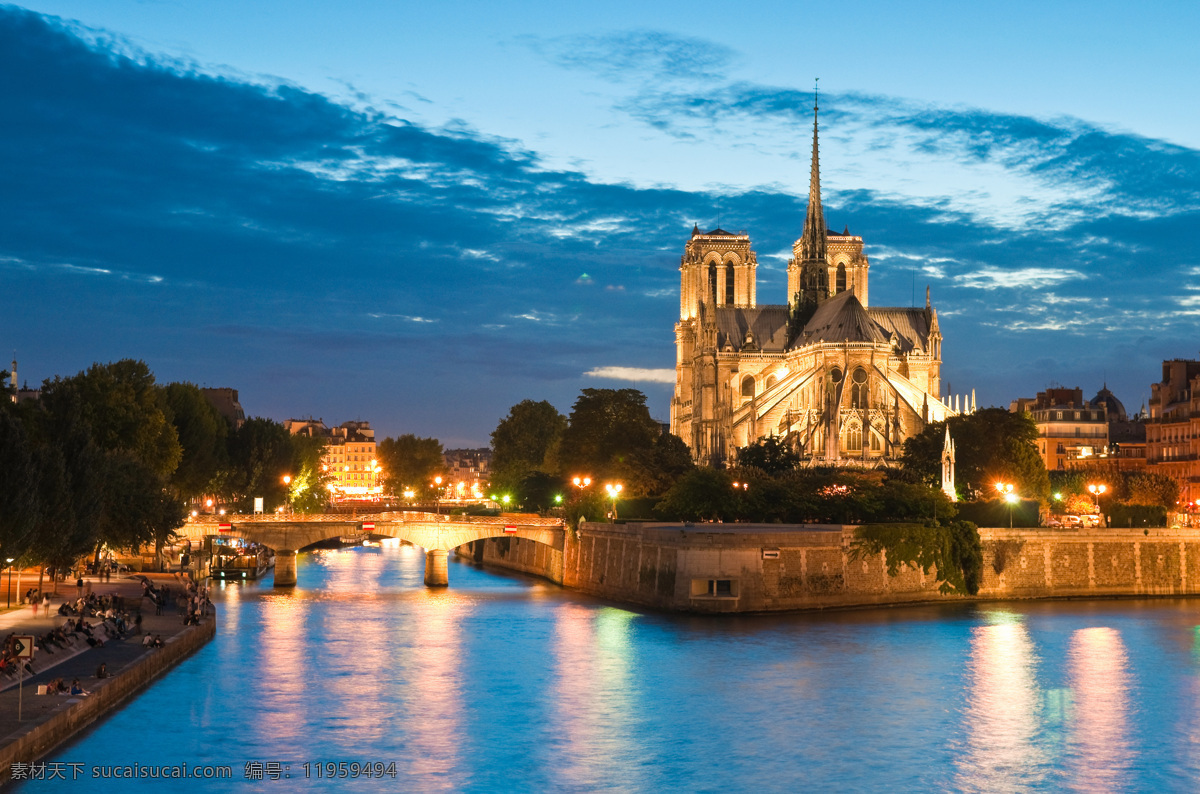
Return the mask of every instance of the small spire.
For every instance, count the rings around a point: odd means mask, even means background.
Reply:
[[[931,294],[930,287],[931,286],[927,285],[926,290],[926,307],[927,309],[931,308]]]
[[[697,236],[701,233],[700,232],[698,224],[694,224],[693,232],[692,233],[692,237]]]

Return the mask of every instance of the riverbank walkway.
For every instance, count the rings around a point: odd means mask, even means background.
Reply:
[[[38,649],[33,660],[34,675],[24,677],[19,690],[17,680],[0,675],[0,758],[15,743],[72,706],[90,698],[117,682],[122,673],[153,654],[162,654],[188,632],[208,627],[186,627],[174,599],[186,589],[186,580],[167,574],[147,574],[157,588],[167,584],[172,591],[171,601],[163,606],[161,615],[156,615],[153,601],[142,598],[142,580],[127,575],[104,581],[97,577],[85,577],[85,591],[108,596],[118,594],[124,597],[127,611],[141,602],[142,633],[106,641],[103,647],[93,647],[80,638],[73,646],[50,653]],[[31,606],[0,612],[0,640],[12,633],[38,637],[65,623],[69,619],[56,613],[62,602],[77,600],[79,592],[73,581],[59,583],[57,596],[51,594],[50,610],[40,607],[35,618]],[[37,695],[38,686],[62,677],[68,686],[76,677],[89,696]],[[145,634],[161,635],[165,647],[161,649],[142,647]],[[96,673],[101,663],[107,664],[108,678],[96,679]],[[0,770],[0,788],[8,781],[6,770]],[[92,625],[103,621],[99,618],[85,618]],[[21,722],[17,720],[19,699],[21,707]],[[215,620],[211,610],[206,622]]]

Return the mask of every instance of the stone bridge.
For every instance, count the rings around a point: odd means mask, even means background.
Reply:
[[[296,555],[299,550],[325,540],[341,537],[365,538],[371,535],[392,537],[407,541],[426,550],[425,584],[432,587],[448,585],[447,551],[470,542],[495,537],[519,537],[545,544],[561,551],[565,544],[565,529],[562,520],[533,515],[471,516],[454,516],[404,511],[348,516],[344,514],[267,514],[188,517],[188,521],[176,534],[183,539],[202,541],[209,536],[242,538],[273,549],[276,555],[275,587],[287,587],[296,585]]]

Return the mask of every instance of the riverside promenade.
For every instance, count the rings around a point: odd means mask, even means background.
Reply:
[[[198,626],[186,627],[173,600],[184,591],[185,581],[173,575],[148,575],[154,585],[171,587],[171,603],[166,604],[158,616],[150,599],[141,599],[143,589],[141,579],[115,576],[107,582],[95,577],[86,577],[92,592],[101,595],[123,595],[127,611],[141,602],[142,633],[108,641],[101,647],[93,647],[80,639],[74,646],[49,653],[38,650],[33,661],[34,675],[25,678],[19,693],[17,681],[0,676],[0,790],[10,784],[12,763],[31,763],[118,707],[162,674],[214,637],[216,621],[212,613]],[[59,596],[52,595],[49,615],[40,607],[36,619],[30,606],[0,613],[0,640],[12,633],[40,636],[68,620],[56,612],[61,603],[79,597],[74,582],[59,583]],[[60,677],[69,685],[76,677],[89,696],[37,695],[38,686]],[[145,634],[161,635],[164,648],[145,648],[142,644]],[[95,673],[102,662],[107,665],[108,678],[98,680]],[[97,624],[101,619],[87,617],[88,623]],[[19,698],[21,702],[21,721],[17,720]]]

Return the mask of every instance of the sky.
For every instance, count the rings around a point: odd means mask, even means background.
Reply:
[[[759,303],[786,303],[786,261],[803,222],[809,175],[813,86],[820,77],[822,189],[828,225],[863,236],[871,267],[871,305],[920,305],[929,286],[944,334],[942,384],[1000,407],[1053,385],[1080,386],[1089,398],[1106,382],[1132,413],[1146,401],[1164,359],[1200,356],[1200,126],[1198,4],[1035,3],[604,3],[227,2],[49,0],[0,6],[0,347],[15,350],[22,383],[75,373],[98,361],[145,359],[160,381],[237,388],[248,416],[371,421],[380,436],[437,436],[446,447],[482,446],[513,403],[545,399],[567,414],[582,388],[641,388],[655,417],[669,418],[681,253],[693,224],[747,232],[758,255]]]

